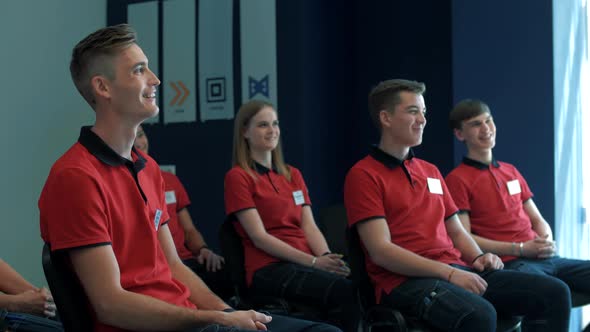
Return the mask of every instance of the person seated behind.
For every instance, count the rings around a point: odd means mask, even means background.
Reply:
[[[0,311],[4,310],[8,312],[30,314],[48,318],[55,318],[56,314],[56,306],[53,301],[53,297],[48,289],[44,287],[39,288],[33,285],[24,278],[8,264],[0,258]],[[50,323],[56,327],[50,331],[61,331],[61,325],[55,321]]]
[[[353,306],[353,294],[350,281],[346,278],[350,272],[341,255],[331,252],[325,239],[314,221],[307,188],[300,171],[284,162],[280,142],[280,130],[276,109],[268,102],[253,100],[241,106],[234,121],[233,167],[225,176],[225,198],[226,214],[230,220],[239,221],[235,226],[242,239],[245,252],[245,267],[247,284],[254,293],[282,297],[288,300],[307,302],[331,309],[342,308],[339,320],[346,331],[356,331],[358,324],[358,313]]]
[[[277,316],[272,317],[255,311],[235,311],[209,290],[199,277],[183,264],[179,258],[169,230],[163,180],[157,163],[147,155],[133,148],[137,127],[146,119],[157,115],[156,88],[161,82],[149,68],[147,58],[136,42],[136,35],[129,25],[123,24],[99,29],[79,42],[73,50],[70,70],[76,87],[95,112],[96,120],[92,127],[83,127],[78,141],[53,165],[39,200],[41,236],[53,251],[61,250],[69,255],[71,265],[86,293],[94,317],[93,330],[97,332],[134,331],[235,331],[272,329],[276,331],[338,331],[332,326]]]
[[[165,185],[166,201],[168,212],[170,219],[168,225],[175,244],[176,249],[181,260],[203,280],[212,291],[226,301],[233,295],[233,289],[230,281],[224,268],[224,258],[216,253],[208,247],[202,235],[196,228],[189,212],[188,207],[191,203],[188,195],[184,187],[176,175],[166,171],[162,171],[162,176]],[[135,148],[147,154],[149,150],[149,140],[142,126],[140,124],[134,144]]]
[[[421,144],[423,131],[426,125],[424,96],[425,84],[418,82],[398,79],[380,82],[369,94],[370,115],[381,134],[379,145],[372,148],[368,156],[356,163],[347,174],[344,189],[344,197],[350,228],[355,226],[366,254],[367,271],[375,287],[376,300],[421,320],[443,331],[495,331],[497,314],[523,316],[523,331],[567,331],[570,311],[570,295],[567,286],[555,278],[512,271],[502,270],[503,264],[499,257],[491,253],[484,254],[462,226],[457,216],[457,209],[441,175],[436,166],[415,157],[411,148]]]
[[[467,154],[462,163],[447,175],[446,180],[450,192],[460,211],[459,218],[466,229],[484,251],[499,255],[508,269],[547,275],[560,279],[567,284],[572,291],[590,295],[590,261],[562,258],[557,255],[556,246],[550,227],[533,201],[533,195],[525,179],[515,166],[495,159],[492,151],[495,146],[496,126],[489,107],[483,101],[467,99],[459,102],[450,113],[450,124],[456,138],[467,146]]]

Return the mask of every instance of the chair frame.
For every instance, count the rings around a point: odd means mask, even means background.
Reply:
[[[76,274],[72,269],[68,252],[64,250],[52,252],[49,244],[45,242],[42,252],[42,263],[44,272],[58,311],[61,321],[66,332],[93,331],[93,315],[90,311],[90,306],[85,292]]]
[[[233,283],[238,309],[251,309],[264,311],[277,314],[293,316],[299,318],[314,320],[324,320],[317,313],[317,307],[307,304],[289,300],[280,297],[263,295],[252,294],[249,290],[246,284],[244,261],[244,250],[241,238],[235,228],[234,223],[238,221],[227,219],[221,225],[219,231],[219,241],[222,253],[225,260],[225,265],[230,275],[231,282]]]

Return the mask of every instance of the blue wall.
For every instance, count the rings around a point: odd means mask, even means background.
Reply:
[[[302,170],[311,193],[314,210],[342,201],[342,186],[345,174],[354,163],[365,155],[370,144],[377,143],[378,135],[369,118],[366,105],[368,92],[379,81],[392,78],[407,78],[425,82],[427,86],[425,98],[428,110],[428,122],[422,146],[416,149],[419,156],[438,165],[444,175],[454,167],[455,143],[447,124],[447,117],[454,101],[467,97],[477,97],[488,101],[496,116],[499,128],[497,154],[499,158],[515,163],[529,180],[541,210],[551,220],[553,215],[553,177],[552,126],[551,0],[507,1],[455,1],[426,0],[414,1],[345,0],[339,1],[279,0],[276,7],[277,19],[278,102],[286,160]],[[232,121],[210,121],[205,124],[197,123],[147,126],[152,154],[161,164],[177,164],[177,173],[186,185],[193,203],[190,210],[197,225],[211,244],[216,245],[218,224],[223,220],[223,175],[230,167]],[[109,1],[109,24],[125,21],[124,1]]]
[[[528,182],[535,196],[534,200],[549,223],[554,226],[554,122],[552,21],[552,0],[533,0],[519,1],[501,0],[492,2],[455,0],[452,7],[453,23],[453,102],[466,98],[477,98],[486,101],[492,110],[497,127],[497,146],[494,150],[495,157],[516,165]],[[455,159],[457,163],[465,148],[456,141]]]

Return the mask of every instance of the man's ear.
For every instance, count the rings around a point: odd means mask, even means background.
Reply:
[[[390,115],[388,111],[384,110],[382,110],[379,112],[379,116],[380,122],[382,127],[390,127],[391,125]]]
[[[109,99],[111,97],[110,94],[111,90],[110,85],[110,81],[105,77],[101,75],[97,75],[91,78],[91,83],[92,89],[96,97],[97,96],[101,96],[101,97]]]
[[[461,129],[456,129],[456,127],[453,131],[455,136],[459,141],[463,142],[465,139],[464,137]]]

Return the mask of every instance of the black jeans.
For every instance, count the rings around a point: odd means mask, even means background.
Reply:
[[[567,285],[558,279],[546,276],[507,270],[498,270],[494,271],[485,271],[479,275],[489,284],[483,296],[477,295],[444,280],[433,278],[410,278],[388,294],[383,294],[382,303],[418,318],[443,331],[465,332],[472,331],[484,331],[493,332],[496,328],[496,313],[505,316],[524,316],[522,327],[522,331],[567,332],[571,306],[570,293]],[[454,268],[469,269],[455,264]]]
[[[272,264],[262,268],[255,272],[250,291],[256,294],[281,297],[287,300],[291,300],[318,306],[328,313],[333,313],[329,319],[347,332],[357,332],[360,313],[355,304],[351,281],[339,275],[293,263],[281,262]]]
[[[29,314],[21,313],[9,312],[5,310],[0,310],[0,328],[7,328],[11,331],[41,332],[62,332],[64,331],[61,323],[51,319]]]
[[[331,325],[303,320],[273,314],[271,323],[266,324],[269,332],[337,332],[341,332],[338,328]],[[200,328],[195,328],[182,331],[183,332],[235,332],[250,331],[234,327],[230,327],[213,324],[215,325],[210,325]]]
[[[566,283],[572,292],[576,292],[590,295],[590,261],[564,258],[558,256],[545,259],[536,259],[520,258],[505,263],[505,269],[514,270],[524,272],[548,275],[559,279]]]

